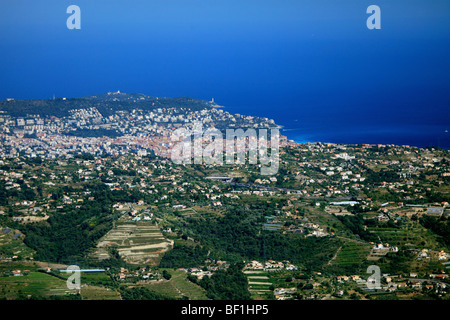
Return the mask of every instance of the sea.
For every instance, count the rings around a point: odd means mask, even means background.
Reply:
[[[392,116],[390,120],[387,112],[385,117],[369,113],[352,115],[342,115],[330,113],[310,112],[306,114],[301,109],[287,108],[265,108],[257,111],[250,106],[241,108],[225,108],[225,110],[238,113],[267,117],[275,120],[275,123],[281,126],[280,133],[289,139],[299,143],[315,142],[349,144],[376,144],[409,146],[422,148],[435,147],[450,150],[450,122],[446,112],[442,112],[434,117],[411,114],[406,118]]]
[[[450,150],[450,127],[441,125],[408,125],[382,126],[384,125],[366,127],[356,125],[343,127],[334,125],[313,127],[313,125],[301,127],[286,123],[283,127],[280,132],[288,138],[298,143],[317,142],[352,144],[385,144],[413,146],[422,148],[429,147],[437,147]]]

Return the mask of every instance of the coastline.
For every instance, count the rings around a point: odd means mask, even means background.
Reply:
[[[292,140],[299,144],[320,142],[325,143],[347,144],[351,145],[360,144],[383,145],[393,145],[415,147],[419,148],[434,147],[450,150],[450,136],[448,132],[445,132],[445,126],[418,126],[414,127],[407,127],[395,128],[396,130],[381,127],[372,129],[371,131],[366,130],[362,130],[358,128],[332,131],[328,130],[298,129],[280,129],[281,133],[287,137],[287,139]]]

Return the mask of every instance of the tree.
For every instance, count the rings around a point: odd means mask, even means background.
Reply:
[[[163,270],[162,275],[164,279],[169,280],[170,280],[172,276],[167,270]]]

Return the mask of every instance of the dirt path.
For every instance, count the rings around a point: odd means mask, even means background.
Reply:
[[[330,265],[332,261],[336,259],[338,254],[339,254],[342,248],[342,246],[340,246],[333,257],[328,261],[327,265]]]

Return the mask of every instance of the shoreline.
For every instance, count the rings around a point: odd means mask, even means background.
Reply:
[[[287,129],[281,130],[281,134],[287,137],[288,140],[291,140],[299,144],[314,143],[327,143],[349,145],[357,145],[361,144],[372,145],[380,145],[399,146],[420,148],[422,149],[430,147],[439,148],[446,150],[450,150],[450,136],[447,132],[443,130],[444,126],[437,126],[437,130],[419,130],[415,127],[403,127],[391,133],[384,128],[380,127],[375,130],[367,131],[361,131],[355,130],[355,132],[347,131],[336,131],[332,132],[326,131],[315,133],[302,133],[307,129]],[[425,129],[434,128],[435,126],[425,126]]]

